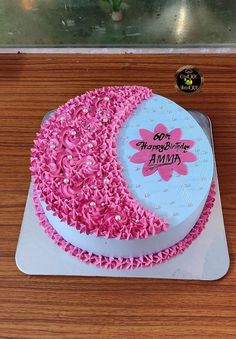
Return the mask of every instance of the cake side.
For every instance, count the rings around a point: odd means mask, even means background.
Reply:
[[[189,219],[171,228],[169,228],[167,232],[162,232],[154,236],[149,236],[144,239],[126,239],[108,238],[103,236],[97,237],[93,234],[87,234],[81,233],[77,230],[61,220],[56,216],[54,216],[52,211],[46,209],[46,203],[40,202],[41,207],[48,221],[53,227],[57,233],[61,235],[64,239],[74,246],[95,254],[110,257],[119,257],[126,258],[139,257],[145,255],[149,255],[153,253],[161,251],[172,246],[184,238],[191,230],[198,220],[201,214],[205,204],[205,200],[192,215]]]
[[[58,246],[66,252],[84,263],[96,265],[97,267],[109,269],[141,269],[161,264],[178,255],[182,254],[203,231],[207,222],[208,222],[215,200],[215,184],[213,182],[205,205],[200,217],[195,225],[187,235],[180,241],[174,245],[161,251],[139,257],[125,258],[121,257],[117,258],[109,256],[98,255],[84,250],[71,244],[71,243],[67,241],[59,234],[57,232],[47,219],[42,208],[36,189],[33,190],[33,199],[36,213],[39,219],[40,224],[45,232],[55,243]]]

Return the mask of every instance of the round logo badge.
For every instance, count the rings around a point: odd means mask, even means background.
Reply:
[[[176,75],[176,88],[181,92],[189,94],[197,92],[201,87],[203,84],[204,80],[198,69],[192,66],[188,65],[186,65],[177,70]]]

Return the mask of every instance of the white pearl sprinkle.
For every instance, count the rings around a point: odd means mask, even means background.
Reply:
[[[101,202],[101,206],[104,206],[106,204],[102,203]]]
[[[76,134],[76,131],[74,130],[73,130],[69,133],[73,136],[77,135]]]
[[[55,149],[56,147],[56,145],[55,144],[51,144],[50,147],[51,149]]]
[[[85,107],[83,110],[84,113],[87,113],[88,111],[87,107],[86,109]]]
[[[106,96],[104,99],[105,101],[109,101],[110,99],[110,98]]]
[[[121,216],[120,215],[116,215],[115,218],[116,221],[120,221],[121,220]]]
[[[64,121],[65,119],[65,117],[63,116],[59,118],[61,119],[59,120]]]
[[[63,180],[65,184],[68,184],[70,180],[67,178],[66,178]]]
[[[108,178],[104,178],[103,182],[105,183],[103,184],[108,184],[110,180]]]
[[[67,159],[70,160],[72,159],[72,155],[67,155]]]
[[[101,120],[105,123],[108,122],[108,118],[104,117],[106,118],[104,118]]]
[[[93,144],[92,143],[88,143],[87,146],[89,148],[93,148]]]
[[[86,164],[88,165],[92,165],[92,162],[91,161],[87,161]]]
[[[136,224],[139,220],[137,219],[135,220]]]
[[[90,201],[90,206],[92,207],[96,206],[96,204],[93,200],[91,203]]]

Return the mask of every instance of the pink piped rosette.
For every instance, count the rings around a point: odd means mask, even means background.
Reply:
[[[70,227],[76,228],[78,232],[111,238],[124,239],[143,239],[167,230],[169,221],[160,218],[138,203],[129,190],[127,183],[122,173],[122,167],[118,159],[116,147],[117,139],[120,127],[142,101],[150,97],[153,93],[148,88],[139,86],[124,86],[103,88],[88,92],[71,100],[61,106],[57,110],[42,126],[34,142],[31,159],[31,169],[34,186],[33,195],[36,211],[43,229],[54,240],[56,244],[82,261],[92,263],[100,267],[122,269],[147,267],[165,261],[178,254],[183,252],[202,231],[207,221],[214,202],[214,185],[212,185],[206,204],[199,220],[189,234],[179,243],[163,251],[138,258],[114,258],[102,256],[87,252],[65,241],[55,230],[46,217],[41,205],[40,201],[45,201],[48,210],[50,210]]]

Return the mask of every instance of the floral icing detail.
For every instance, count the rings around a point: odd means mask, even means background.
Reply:
[[[151,90],[145,87],[137,86],[125,86],[121,87],[111,87],[96,89],[70,100],[65,104],[59,107],[55,113],[43,124],[34,142],[34,146],[32,150],[31,167],[33,181],[41,200],[45,202],[48,210],[52,210],[61,220],[83,233],[110,238],[126,239],[145,238],[167,230],[168,222],[142,206],[132,195],[123,174],[121,164],[118,159],[117,150],[117,139],[120,128],[126,120],[140,103],[152,95]]]
[[[139,139],[130,141],[130,145],[135,149],[139,151],[130,158],[131,163],[144,163],[142,170],[142,174],[145,176],[153,175],[157,170],[163,180],[167,181],[171,178],[173,170],[174,171],[181,175],[187,175],[188,171],[185,162],[193,162],[197,160],[196,155],[188,151],[193,147],[195,143],[194,141],[181,139],[182,131],[180,128],[176,128],[169,132],[168,132],[166,127],[162,124],[158,124],[155,128],[153,132],[146,129],[140,129],[139,133],[142,139],[140,141]]]
[[[69,253],[83,262],[93,264],[101,268],[103,267],[109,269],[133,269],[151,267],[163,263],[176,256],[183,253],[201,233],[209,219],[215,200],[215,184],[212,183],[207,200],[199,219],[195,225],[185,238],[174,245],[164,250],[152,254],[139,257],[125,258],[120,257],[118,258],[97,255],[79,248],[73,245],[60,236],[51,225],[46,217],[42,207],[35,188],[33,190],[33,198],[35,209],[41,225],[46,234],[60,247],[65,251]]]

